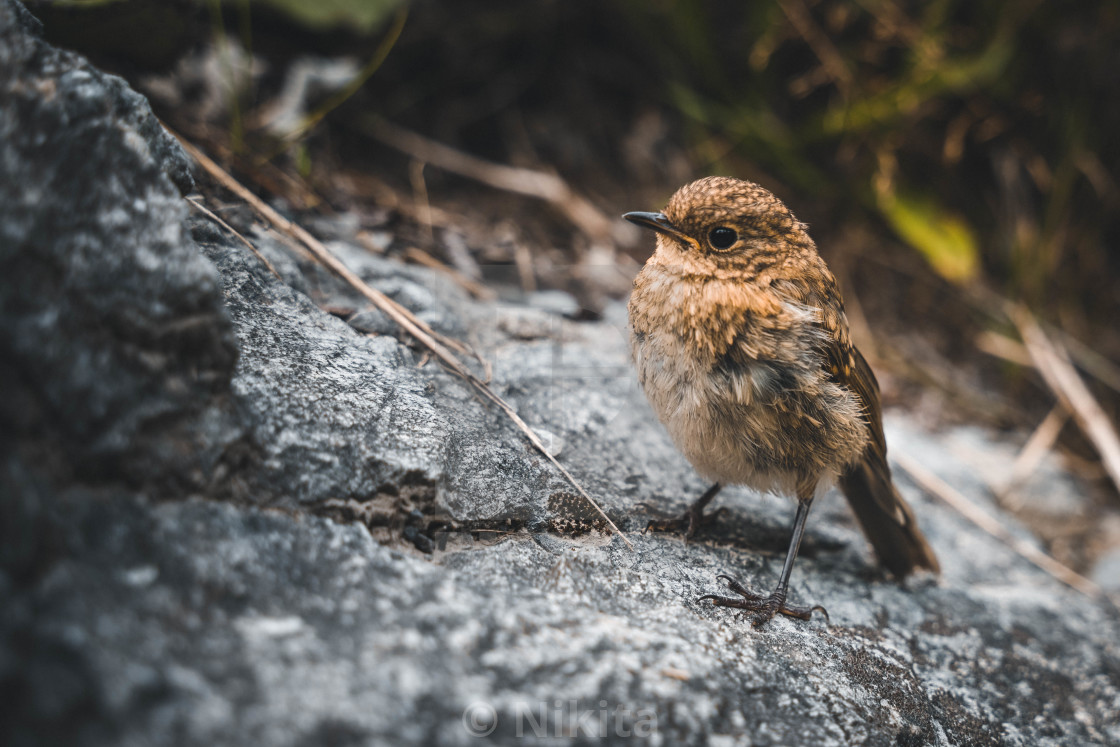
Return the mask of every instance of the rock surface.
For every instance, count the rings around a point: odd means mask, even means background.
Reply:
[[[172,490],[171,482],[196,486],[211,469],[224,443],[239,436],[222,407],[238,350],[223,304],[216,271],[188,240],[183,223],[188,209],[178,190],[192,186],[184,152],[160,126],[144,99],[121,79],[96,70],[79,56],[52,48],[32,34],[34,27],[6,0],[0,15],[0,267],[4,280],[0,320],[0,387],[4,389],[3,418],[12,425],[0,437],[6,446],[58,457],[53,470],[74,472],[86,479],[127,475],[134,485],[157,480],[161,489]],[[10,443],[16,435],[36,437]]]
[[[694,541],[637,534],[653,509],[674,513],[704,487],[656,424],[626,364],[624,309],[616,303],[601,323],[571,322],[540,307],[474,303],[440,277],[337,242],[332,246],[350,267],[443,333],[471,341],[493,365],[493,384],[625,529],[635,549],[607,535],[566,484],[493,407],[405,342],[353,292],[264,234],[247,233],[279,270],[283,283],[220,228],[188,214],[174,184],[183,186],[181,153],[153,129],[146,104],[117,80],[35,39],[10,2],[0,4],[0,217],[3,460],[0,592],[0,736],[5,744],[467,744],[481,733],[506,742],[537,736],[578,743],[629,738],[652,744],[1120,744],[1120,626],[1114,609],[1062,586],[899,478],[945,567],[942,580],[901,587],[879,577],[843,500],[832,494],[815,509],[793,581],[793,599],[825,605],[831,622],[777,620],[758,630],[734,613],[696,602],[723,571],[768,588],[779,570],[793,507],[775,498],[729,489],[723,515]],[[887,421],[890,442],[993,511],[982,483],[953,449],[1003,449],[980,430],[931,435],[897,412]],[[362,312],[348,324],[320,307]],[[1076,496],[1076,485],[1057,480],[1054,488]]]

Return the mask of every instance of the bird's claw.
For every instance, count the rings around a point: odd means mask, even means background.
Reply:
[[[803,620],[810,620],[814,611],[820,611],[830,623],[827,611],[822,606],[802,607],[785,605],[785,592],[777,590],[768,595],[763,595],[750,591],[734,578],[720,573],[717,577],[726,581],[728,590],[734,592],[739,597],[727,597],[714,594],[706,594],[700,597],[698,601],[709,599],[714,605],[742,609],[753,613],[753,626],[759,627],[767,622],[777,614],[781,614]]]

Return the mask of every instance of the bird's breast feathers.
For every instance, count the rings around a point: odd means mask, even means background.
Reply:
[[[808,474],[830,475],[859,455],[868,439],[858,403],[849,391],[831,382],[821,364],[820,349],[828,332],[820,325],[820,310],[782,298],[768,289],[716,278],[683,278],[664,267],[648,265],[639,276],[630,301],[631,345],[638,377],[653,408],[679,448],[702,474],[718,481],[748,484],[760,489],[787,492],[791,482]],[[792,455],[807,446],[818,455],[795,471]]]

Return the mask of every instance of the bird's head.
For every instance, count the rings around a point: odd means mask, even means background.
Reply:
[[[807,226],[797,220],[790,210],[768,190],[755,183],[734,178],[713,176],[694,181],[678,190],[661,213],[633,212],[623,215],[627,221],[653,229],[658,233],[657,253],[659,261],[681,265],[690,272],[703,273],[707,272],[756,274],[782,262],[790,253],[815,252],[815,248],[806,231]]]

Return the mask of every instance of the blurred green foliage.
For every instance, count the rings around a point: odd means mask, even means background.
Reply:
[[[928,197],[923,198],[891,192],[881,196],[880,208],[890,225],[898,235],[923,254],[935,271],[952,282],[965,282],[976,279],[979,259],[979,249],[973,232],[968,224],[958,217],[941,208],[934,200]]]

